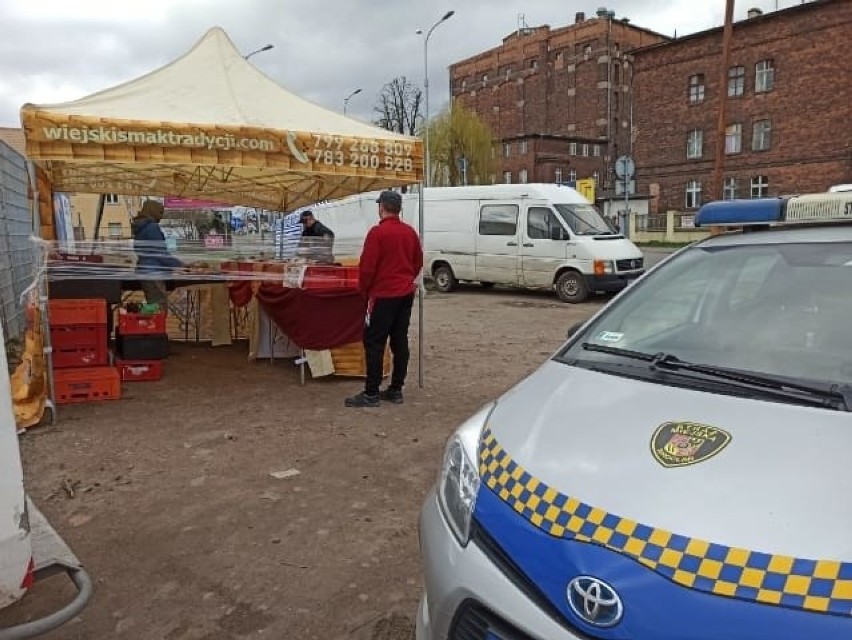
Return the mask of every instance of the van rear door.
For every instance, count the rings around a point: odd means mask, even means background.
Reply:
[[[520,244],[519,229],[520,207],[518,203],[489,201],[481,203],[476,238],[475,276],[477,281],[499,284],[519,285],[520,281]]]

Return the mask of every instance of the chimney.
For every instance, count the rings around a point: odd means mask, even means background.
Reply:
[[[747,15],[748,19],[752,19],[763,15],[763,11],[761,9],[757,8],[753,8],[748,10]]]
[[[585,13],[583,12],[577,12],[575,16],[575,23],[578,24],[583,23],[585,20]]]

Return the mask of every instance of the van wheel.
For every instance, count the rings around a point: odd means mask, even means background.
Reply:
[[[558,296],[563,302],[570,303],[580,303],[584,301],[588,298],[589,292],[584,277],[579,273],[575,271],[566,271],[557,278],[555,285],[555,289]]]
[[[458,283],[451,268],[447,265],[441,265],[434,268],[433,277],[436,289],[441,292],[448,293],[454,290]]]

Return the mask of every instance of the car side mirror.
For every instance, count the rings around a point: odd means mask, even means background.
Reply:
[[[566,334],[566,339],[571,339],[585,323],[585,321],[580,321],[571,326],[568,330]]]

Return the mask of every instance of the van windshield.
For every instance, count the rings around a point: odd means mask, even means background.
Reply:
[[[614,232],[595,208],[590,204],[554,204],[555,207],[569,227],[576,235],[594,235],[613,234]]]

